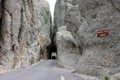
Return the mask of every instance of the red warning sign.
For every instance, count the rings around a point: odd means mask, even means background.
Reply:
[[[109,36],[109,30],[100,30],[98,31],[97,32],[97,38],[101,38],[104,37]]]

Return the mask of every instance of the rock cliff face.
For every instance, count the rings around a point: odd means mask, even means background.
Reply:
[[[46,0],[0,0],[0,65],[6,69],[8,69],[19,68],[28,66],[38,61],[42,58],[46,58],[47,52],[47,46],[49,46],[51,42],[50,37],[51,19],[51,15],[49,10],[49,6]]]
[[[56,32],[56,41],[58,53],[59,60],[59,64],[67,68],[73,69],[78,72],[84,74],[92,75],[97,76],[107,74],[114,74],[118,72],[116,71],[120,71],[120,1],[118,0],[57,0],[57,2],[55,8],[55,13],[54,24],[55,24],[54,28]],[[62,29],[63,31],[59,31],[60,28],[63,28],[64,27],[62,26],[66,26],[66,32]],[[69,34],[69,38],[65,35]],[[64,44],[65,42],[69,42],[68,44]],[[74,43],[74,46],[70,46],[70,45]],[[75,51],[74,53],[71,51]],[[60,49],[63,48],[65,49]],[[60,57],[63,56],[65,57]]]

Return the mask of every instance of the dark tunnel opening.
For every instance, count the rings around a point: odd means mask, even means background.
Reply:
[[[57,59],[57,49],[54,39],[55,33],[54,33],[51,38],[51,42],[50,46],[47,47],[48,55],[48,59]]]
[[[55,43],[51,43],[51,45],[47,47],[48,53],[48,59],[57,59],[57,49],[56,45],[53,44]]]

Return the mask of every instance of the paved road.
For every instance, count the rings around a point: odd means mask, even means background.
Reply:
[[[53,60],[46,60],[48,61],[43,61],[36,65],[30,67],[26,69],[18,70],[15,71],[2,74],[0,74],[0,80],[84,80],[82,79],[78,76],[73,73],[72,73],[68,70],[63,69],[59,68],[57,68],[57,61]]]

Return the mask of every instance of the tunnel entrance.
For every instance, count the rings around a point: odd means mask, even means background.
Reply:
[[[48,59],[57,59],[57,49],[56,45],[53,44],[55,43],[51,43],[51,45],[49,46],[47,50],[48,50]]]
[[[49,59],[57,59],[57,49],[55,45],[52,45],[50,52],[50,53],[51,58]]]
[[[54,41],[55,33],[53,33],[51,37],[51,44],[47,47],[48,55],[48,59],[57,59],[57,49],[56,45]]]

